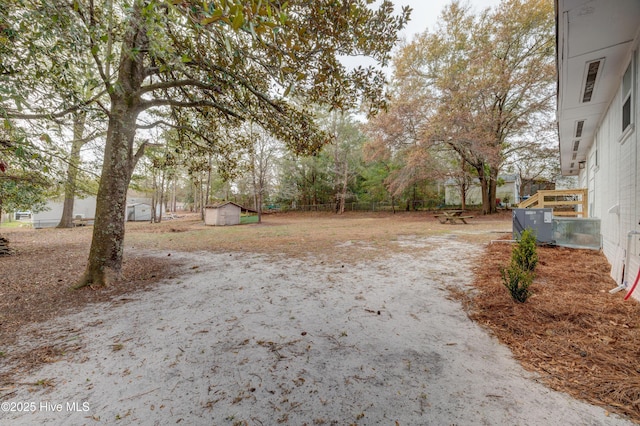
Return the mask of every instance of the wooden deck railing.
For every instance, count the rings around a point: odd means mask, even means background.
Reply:
[[[570,190],[541,190],[529,198],[518,205],[519,208],[554,208],[553,216],[581,217],[585,218],[588,217],[588,212],[587,189],[572,189]],[[581,206],[581,209],[576,208],[576,206]]]

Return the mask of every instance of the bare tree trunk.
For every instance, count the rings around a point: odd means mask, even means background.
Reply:
[[[345,158],[342,176],[342,183],[340,197],[339,214],[343,214],[345,210],[345,206],[348,187],[348,162]]]
[[[161,223],[164,207],[164,201],[165,203],[164,196],[165,180],[166,172],[163,167],[160,184],[159,193],[159,205],[160,205],[157,223]]]
[[[197,186],[197,180],[195,176],[192,177],[193,191],[193,201],[191,207],[191,212],[195,213],[198,211],[197,208],[198,201]]]
[[[497,168],[491,168],[490,171],[488,192],[489,204],[489,212],[492,214],[497,212],[497,201],[496,197],[497,191],[497,180],[498,182],[497,176],[498,172]]]
[[[412,197],[412,207],[413,211],[416,211],[417,185],[416,183],[413,184]]]
[[[461,209],[464,210],[466,209],[466,198],[467,190],[466,179],[465,181],[463,177],[463,181],[460,186],[461,205]]]
[[[463,158],[462,157],[460,161],[461,169],[461,177],[462,181],[461,186],[461,209],[464,210],[466,209],[466,196],[468,187],[467,183],[466,170],[466,164]]]
[[[249,137],[251,141],[251,146],[250,155],[252,179],[253,193],[253,205],[254,209],[258,212],[258,223],[262,222],[261,221],[261,211],[260,207],[262,202],[261,199],[261,191],[262,189],[261,182],[259,183],[258,171],[260,172],[262,171],[261,164],[258,164],[256,157],[257,139],[254,139],[253,132],[253,124],[252,120],[249,124]]]
[[[316,179],[316,174],[314,170],[312,173],[312,189],[313,187],[312,203],[315,208],[316,211],[317,209],[318,200],[317,196]]]
[[[253,197],[253,206],[256,211],[258,210],[258,194],[259,190],[256,175],[255,169],[256,168],[252,167],[252,178],[253,194],[252,199]],[[252,157],[252,163],[255,161]]]
[[[261,215],[262,193],[262,188],[260,179],[256,170],[260,168],[260,166],[257,162],[255,152],[255,141],[254,145],[251,150],[250,155],[252,177],[253,195],[253,200],[254,208],[258,213],[258,223],[262,222],[261,221]],[[253,139],[251,135],[252,141]]]
[[[261,223],[262,217],[262,213],[263,195],[264,181],[260,179],[259,186],[260,184],[260,189],[258,192],[257,202],[257,206],[256,210],[258,215],[258,223]]]
[[[342,214],[341,207],[342,190],[341,187],[341,176],[339,164],[339,158],[337,150],[337,146],[334,155],[334,180],[333,184],[334,188],[334,209],[336,214]]]
[[[490,213],[490,209],[489,192],[488,183],[489,177],[485,174],[485,170],[484,163],[480,163],[482,164],[474,166],[474,167],[478,173],[478,177],[480,182],[481,187],[482,201],[482,213],[485,215]]]
[[[176,214],[177,208],[177,201],[176,197],[177,185],[177,176],[174,175],[174,177],[172,181],[172,192],[171,209],[172,213]]]
[[[490,206],[488,188],[488,184],[487,179],[484,177],[480,179],[482,195],[482,211],[483,215],[490,214]]]
[[[152,167],[152,195],[150,205],[151,205],[150,220],[152,224],[156,222],[156,211],[157,195],[158,189],[156,171],[158,170],[154,167]]]
[[[209,168],[207,183],[207,188],[205,192],[204,185],[205,178],[202,175],[199,181],[200,189],[200,198],[199,202],[200,206],[200,216],[201,220],[204,220],[204,209],[206,200],[205,199],[207,196],[209,190],[210,182],[210,170]]]
[[[337,112],[335,110],[332,115],[332,130],[334,138],[335,147],[334,148],[334,182],[335,204],[335,214],[343,214],[345,205],[346,191],[344,180],[344,170],[348,167],[346,158],[341,158],[340,148],[338,134]]]
[[[150,222],[151,224],[156,223],[157,220],[156,215],[156,209],[157,201],[155,193],[156,195],[155,189],[152,195],[150,205],[151,209],[150,214]]]
[[[207,185],[205,199],[204,205],[202,206],[204,212],[204,207],[209,204],[210,200],[211,179],[212,163],[212,158],[211,154],[209,154],[208,159],[207,180]]]
[[[202,213],[201,211],[200,204],[202,200],[202,186],[200,183],[200,178],[201,177],[197,176],[194,179],[193,184],[195,189],[193,192],[193,209],[194,213]]]
[[[199,206],[200,200],[199,189],[198,178],[194,176],[193,181],[194,188],[193,203],[193,211],[194,213],[198,213]]]
[[[262,208],[264,191],[265,185],[265,181],[264,172],[262,168],[262,163],[260,166],[260,172],[258,178],[257,185],[258,185],[255,210],[256,209],[258,216],[258,223],[261,223],[262,219]]]
[[[65,184],[65,195],[62,216],[57,228],[73,228],[73,212],[76,189],[77,176],[80,163],[80,153],[82,146],[87,142],[83,140],[86,118],[86,112],[82,111],[78,111],[74,116],[73,133],[73,138],[71,150],[69,158],[67,173]]]

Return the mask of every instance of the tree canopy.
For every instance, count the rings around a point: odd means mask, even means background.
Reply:
[[[65,0],[52,2],[37,0],[4,1],[0,10],[0,32],[12,42],[2,46],[0,114],[10,119],[60,121],[71,113],[95,105],[106,114],[108,123],[92,244],[87,271],[80,285],[93,283],[102,284],[119,273],[122,261],[126,191],[134,168],[149,142],[137,137],[140,131],[155,125],[178,126],[197,136],[199,128],[177,121],[175,111],[190,109],[196,116],[195,123],[220,122],[231,127],[250,118],[281,140],[295,153],[314,153],[327,142],[327,136],[315,126],[309,105],[317,103],[344,110],[362,103],[369,113],[376,113],[385,105],[384,74],[374,67],[347,69],[340,61],[341,56],[367,55],[385,66],[399,31],[407,22],[410,11],[407,7],[394,16],[392,1],[385,0],[374,7],[370,0],[332,1],[222,0],[218,1],[172,0],[110,0],[98,3],[91,0]],[[293,95],[302,102],[291,102]]]
[[[22,211],[38,211],[43,208],[49,191],[50,171],[46,159],[41,156],[38,149],[30,144],[20,129],[5,129],[0,132],[0,217],[3,212]]]
[[[554,37],[553,3],[547,0],[505,0],[493,10],[487,9],[476,16],[468,5],[454,0],[442,12],[439,28],[422,33],[401,49],[394,62],[395,67],[396,101],[401,104],[419,103],[422,107],[408,111],[400,108],[391,109],[399,121],[411,118],[412,126],[403,128],[405,136],[409,135],[428,151],[425,157],[434,155],[429,150],[444,143],[474,170],[482,185],[484,214],[496,211],[495,192],[498,172],[512,150],[539,137],[540,128],[547,128],[552,116],[555,90]],[[387,129],[393,129],[387,125],[395,119],[386,119]]]
[[[409,8],[394,12],[392,1],[353,0],[285,1],[267,0],[60,0],[4,0],[0,6],[0,112],[8,146],[29,146],[31,158],[61,158],[68,167],[46,177],[50,186],[65,187],[70,211],[80,163],[79,151],[87,139],[102,145],[95,225],[86,273],[79,285],[104,284],[119,273],[122,260],[127,189],[131,186],[150,191],[158,201],[165,199],[168,182],[172,182],[174,199],[178,179],[189,180],[188,196],[192,205],[204,206],[216,189],[229,195],[231,186],[246,189],[259,211],[263,196],[293,205],[329,203],[344,211],[346,200],[406,202],[406,208],[420,204],[420,197],[428,198],[429,205],[442,204],[439,182],[449,178],[457,182],[463,194],[476,178],[481,181],[484,213],[495,212],[499,170],[508,168],[531,180],[550,160],[551,150],[539,149],[543,140],[551,138],[555,70],[554,63],[553,4],[548,0],[504,0],[498,7],[475,14],[468,4],[453,0],[443,11],[437,28],[426,31],[394,51],[398,33],[409,19]],[[371,56],[380,66],[394,65],[390,86],[381,67],[345,67],[343,57]],[[17,151],[0,152],[0,179],[8,166],[15,169]],[[364,111],[369,117],[366,140],[359,125],[345,111]]]

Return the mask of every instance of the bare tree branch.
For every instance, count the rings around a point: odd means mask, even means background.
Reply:
[[[145,140],[138,148],[132,160],[133,164],[132,169],[133,169],[139,160],[144,154],[146,148],[151,147],[161,147],[165,146],[161,144],[152,143]]]
[[[189,86],[192,87],[197,87],[201,88],[205,90],[211,90],[215,91],[219,93],[221,92],[220,88],[202,82],[198,80],[192,79],[181,80],[167,81],[148,85],[141,88],[134,96],[141,96],[142,94],[152,92],[152,91]]]
[[[214,141],[204,134],[191,127],[187,126],[176,125],[166,121],[162,120],[158,120],[158,121],[144,125],[138,125],[137,128],[140,129],[150,129],[160,125],[162,125],[173,128],[173,129],[186,131],[195,135],[199,137],[208,143],[212,145],[214,144]],[[195,141],[190,141],[195,145],[201,147]]]
[[[180,108],[211,107],[215,108],[227,115],[240,119],[243,119],[244,117],[219,103],[211,101],[205,101],[203,100],[187,102],[178,101],[171,99],[154,99],[156,100],[144,101],[141,102],[138,108],[139,112],[155,107],[168,106]]]
[[[96,101],[108,91],[105,89],[90,99],[56,113],[40,114],[28,114],[13,112],[10,110],[5,110],[5,117],[12,119],[22,119],[26,120],[35,119],[49,119],[53,120],[61,118],[82,108]]]

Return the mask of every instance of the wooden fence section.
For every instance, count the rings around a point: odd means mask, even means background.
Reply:
[[[518,205],[519,208],[554,208],[553,212],[554,216],[579,217],[588,218],[588,210],[587,189],[572,189],[568,190],[541,190],[529,198]],[[581,210],[576,207],[581,205]]]

